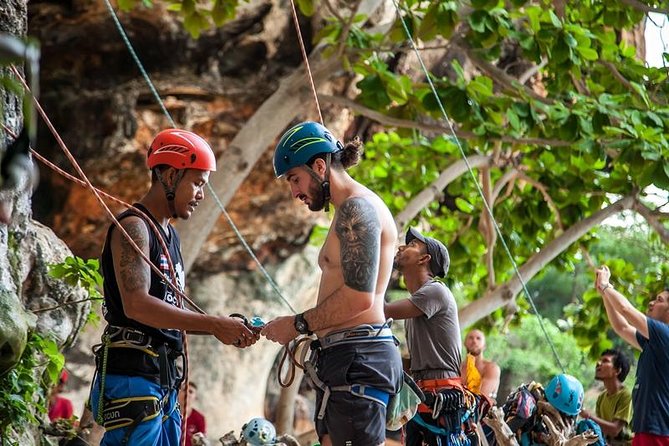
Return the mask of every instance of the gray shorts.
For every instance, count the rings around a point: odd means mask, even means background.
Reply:
[[[391,340],[390,342],[367,342],[337,345],[319,351],[316,367],[319,378],[329,387],[359,384],[369,386],[392,395],[399,391],[402,379],[402,365],[399,350]],[[316,428],[319,438],[329,433],[333,446],[374,446],[385,442],[386,420],[386,407],[381,403],[343,391],[333,391],[328,399],[323,420],[315,419]],[[324,393],[321,389],[317,389],[316,413],[321,405]]]

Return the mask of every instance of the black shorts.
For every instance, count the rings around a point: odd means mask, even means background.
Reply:
[[[402,379],[402,365],[399,350],[393,342],[362,342],[355,344],[341,344],[319,351],[316,367],[319,378],[329,387],[343,386],[357,384],[369,386],[392,395],[398,393]],[[323,420],[319,420],[318,416],[324,392],[317,388],[316,413],[315,423],[318,436],[322,439],[324,435],[329,434],[333,446],[374,446],[385,442],[386,420],[386,407],[381,403],[343,391],[333,391],[328,399]]]

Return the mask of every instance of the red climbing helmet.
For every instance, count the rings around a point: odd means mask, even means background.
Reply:
[[[216,171],[216,161],[212,149],[204,139],[192,132],[179,129],[166,129],[157,134],[150,147],[147,156],[147,166],[151,169],[159,165],[167,165],[177,169],[195,169],[209,171]]]

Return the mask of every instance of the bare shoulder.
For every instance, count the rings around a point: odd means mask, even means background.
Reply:
[[[134,216],[129,216],[120,221],[120,224],[131,239],[142,249],[148,247],[149,239],[148,229],[145,222],[140,217]],[[112,233],[111,246],[113,250],[120,249],[123,251],[133,250],[132,246],[125,236],[124,236],[117,226]]]
[[[337,212],[335,223],[335,230],[340,238],[344,237],[345,239],[356,234],[362,236],[366,234],[378,234],[380,229],[378,212],[375,205],[371,201],[369,196],[354,196],[347,199],[340,207]]]
[[[499,374],[500,372],[500,368],[498,364],[496,362],[488,360],[484,360],[485,368],[485,373],[489,375],[492,374]]]

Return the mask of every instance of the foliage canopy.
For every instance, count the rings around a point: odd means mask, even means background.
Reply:
[[[326,48],[323,56],[340,58],[345,77],[356,79],[357,95],[342,102],[371,122],[374,135],[367,139],[365,159],[353,174],[380,194],[398,218],[398,225],[414,224],[448,243],[452,260],[450,279],[473,305],[465,324],[471,323],[505,306],[512,308],[520,288],[513,284],[514,270],[486,213],[482,194],[490,205],[504,240],[527,281],[551,261],[560,270],[569,270],[588,259],[593,229],[607,217],[629,208],[643,216],[658,233],[652,237],[666,245],[669,240],[665,213],[645,200],[649,186],[669,190],[669,119],[667,69],[647,66],[634,42],[649,10],[667,13],[665,2],[596,0],[573,2],[538,0],[403,1],[392,14],[361,14],[362,5],[374,1],[341,2],[304,0],[296,1],[303,14],[312,16],[315,45]],[[235,16],[238,0],[217,0],[201,3],[191,0],[168,0],[168,7],[184,16],[184,26],[194,35]],[[579,326],[573,332],[584,339],[604,342],[606,321],[602,310],[582,317],[572,313]],[[611,261],[613,276],[645,288],[629,261]],[[408,42],[405,24],[427,63],[428,77],[423,74]],[[456,132],[453,136],[426,79],[430,78]],[[473,177],[462,168],[462,151],[475,160]],[[583,310],[598,304],[596,298],[585,292]],[[139,0],[121,0],[119,6],[132,9]]]

